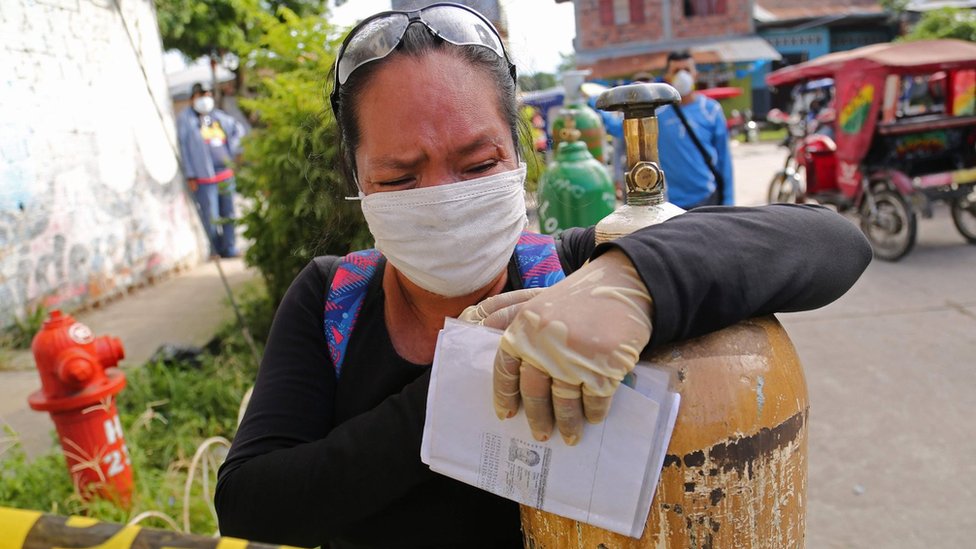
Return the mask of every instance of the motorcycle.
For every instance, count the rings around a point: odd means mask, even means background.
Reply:
[[[771,125],[785,126],[788,130],[786,138],[780,145],[788,150],[782,170],[781,168],[770,181],[767,198],[770,203],[785,202],[802,202],[813,199],[807,193],[814,192],[829,192],[837,183],[829,177],[835,168],[832,163],[833,155],[836,151],[836,144],[830,136],[829,130],[833,115],[832,110],[826,110],[816,118],[809,120],[788,115],[777,109],[772,109],[767,116],[767,120]],[[819,174],[819,179],[814,179],[818,184],[819,190],[808,189],[806,183],[810,173]]]
[[[747,143],[754,143],[759,141],[759,127],[757,122],[752,119],[752,113],[750,109],[746,109],[742,112],[737,109],[732,109],[727,120],[727,127],[730,139],[737,139],[739,135],[743,135]]]

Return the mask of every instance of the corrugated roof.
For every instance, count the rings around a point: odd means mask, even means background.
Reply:
[[[707,64],[764,60],[777,60],[782,57],[770,44],[760,37],[749,36],[729,39],[689,47],[696,64]],[[664,68],[670,49],[659,51],[602,59],[594,63],[583,63],[580,67],[590,69],[592,78],[614,78],[628,76],[638,72],[659,70]]]
[[[719,41],[700,46],[692,47],[690,51],[714,52],[722,62],[743,62],[761,60],[781,60],[781,54],[761,37],[755,36],[753,37],[745,37]]]
[[[754,16],[758,22],[766,22],[787,21],[819,18],[833,16],[882,14],[884,10],[877,0],[826,0],[819,2],[812,2],[808,0],[756,0],[754,7]]]
[[[211,82],[213,78],[208,58],[201,57],[188,66],[177,68],[165,74],[171,97],[175,100],[189,98],[192,85],[199,82]],[[222,83],[231,81],[235,79],[235,74],[223,66],[217,65],[217,82]]]
[[[923,12],[945,8],[976,8],[976,0],[911,0],[906,6],[906,11]]]

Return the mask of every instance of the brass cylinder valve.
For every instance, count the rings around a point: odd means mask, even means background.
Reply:
[[[559,132],[560,142],[574,142],[580,140],[582,133],[576,127],[576,122],[571,112],[564,113],[564,126]]]
[[[613,88],[602,93],[598,98],[596,104],[597,108],[609,111],[622,111],[624,115],[624,135],[626,146],[627,169],[625,173],[628,195],[628,204],[643,205],[653,205],[665,202],[666,181],[664,172],[660,166],[658,147],[659,132],[656,111],[659,107],[666,105],[677,105],[680,101],[680,94],[669,84],[646,84],[638,83]]]
[[[668,84],[632,84],[613,88],[602,93],[597,100],[597,107],[604,110],[624,112],[624,133],[627,163],[625,172],[626,192],[625,204],[596,224],[596,238],[597,244],[615,239],[644,227],[662,222],[685,211],[666,201],[666,176],[660,164],[658,148],[658,122],[655,111],[663,105],[677,105],[680,101],[680,94]]]

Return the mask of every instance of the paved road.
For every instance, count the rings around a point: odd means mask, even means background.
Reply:
[[[873,262],[853,289],[837,302],[817,311],[779,315],[804,363],[811,401],[807,522],[807,548],[871,548],[972,547],[976,521],[976,432],[971,419],[976,388],[976,246],[968,246],[952,225],[947,207],[938,207],[932,219],[920,221],[916,248],[898,263]],[[738,202],[747,205],[763,203],[768,180],[786,153],[772,145],[741,145],[734,150]]]

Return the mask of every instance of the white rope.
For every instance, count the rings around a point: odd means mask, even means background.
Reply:
[[[239,427],[243,419],[245,413],[253,392],[254,388],[252,385],[246,392],[243,397],[240,405],[239,410],[237,421],[237,427]]]
[[[153,510],[142,512],[132,519],[128,524],[134,525],[148,518],[153,517],[162,520],[175,531],[182,531],[186,533],[192,533],[190,527],[190,503],[193,483],[196,475],[196,471],[202,459],[201,481],[203,496],[215,522],[219,522],[213,499],[210,493],[211,471],[215,472],[220,468],[213,451],[206,451],[216,444],[229,449],[231,445],[230,441],[223,437],[217,436],[205,439],[197,448],[189,466],[184,487],[182,516],[183,522],[182,530],[174,519],[162,512]],[[149,404],[139,420],[146,425],[154,418],[166,423],[165,419],[152,408],[168,401],[158,401]],[[240,405],[237,421],[239,427],[246,410],[253,391],[253,385],[245,394]],[[219,529],[213,536],[220,536]]]
[[[219,471],[219,464],[216,463],[213,452],[207,453],[207,461],[210,465],[210,468],[214,471]],[[214,498],[206,497],[206,501],[209,509],[214,517],[218,516],[215,506]],[[205,493],[209,494],[209,489]]]
[[[175,520],[160,511],[150,511],[146,511],[139,514],[132,518],[126,525],[131,526],[135,525],[148,518],[158,518],[164,522],[173,530],[178,532],[181,531]]]
[[[206,439],[198,447],[191,461],[186,482],[184,486],[183,511],[183,523],[185,532],[190,532],[190,501],[192,484],[195,476],[195,472],[200,460],[205,456],[205,453],[210,446],[218,444],[230,449],[231,443],[224,437],[217,436]],[[209,489],[209,472],[206,460],[204,464],[203,478],[204,498],[210,498]],[[217,521],[216,511],[212,507],[211,510],[215,521]]]

